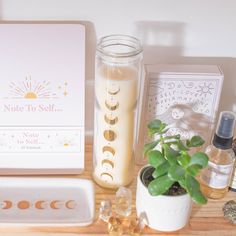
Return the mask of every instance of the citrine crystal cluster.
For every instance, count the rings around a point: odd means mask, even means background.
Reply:
[[[132,193],[130,189],[124,187],[120,187],[116,193],[115,200],[115,210],[113,213],[112,208],[112,204],[111,200],[105,200],[101,201],[100,205],[99,214],[99,219],[107,223],[107,227],[109,235],[112,236],[120,236],[124,234],[134,236],[140,236],[146,224],[146,222],[144,218],[136,218],[130,217],[130,216],[132,212]]]

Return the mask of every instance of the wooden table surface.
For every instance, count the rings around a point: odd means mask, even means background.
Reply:
[[[179,231],[168,233],[159,232],[152,230],[148,228],[145,229],[143,235],[180,235],[185,236],[190,235],[194,236],[201,235],[222,236],[229,235],[236,236],[236,227],[223,218],[222,207],[226,201],[231,200],[236,200],[236,193],[230,191],[225,198],[221,200],[209,200],[208,204],[203,206],[195,205],[193,207],[191,218],[189,225],[183,229]],[[37,236],[47,236],[45,235],[53,236],[60,235],[64,236],[87,235],[107,235],[107,231],[106,224],[96,219],[92,225],[85,227],[35,227],[11,226],[11,227],[4,225],[0,227],[0,236],[26,235]],[[100,187],[95,184],[96,200],[96,218],[97,216],[98,209],[101,200],[110,199],[114,202],[115,190],[104,189]],[[86,178],[91,179],[92,163],[92,145],[88,144],[86,146],[86,163],[85,172],[77,177],[81,178]],[[129,186],[133,193],[132,219],[135,217],[135,198],[136,180],[135,178],[130,186]],[[141,166],[136,166],[136,173],[137,173]]]

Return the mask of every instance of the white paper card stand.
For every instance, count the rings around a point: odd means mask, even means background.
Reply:
[[[138,164],[142,164],[146,161],[143,158],[142,152],[144,144],[152,140],[147,136],[147,125],[152,119],[157,118],[172,126],[167,133],[172,134],[180,133],[183,138],[190,138],[194,135],[201,135],[204,139],[206,141],[205,146],[210,143],[221,92],[223,80],[223,74],[218,66],[210,65],[147,65],[146,70],[145,85],[143,94],[143,100],[140,121],[140,128],[138,138],[138,143],[136,155],[136,161]]]
[[[77,24],[32,24],[0,24],[0,81],[1,85],[0,92],[0,173],[8,175],[11,174],[76,174],[81,172],[84,168],[84,102],[85,54],[85,31],[84,26]]]

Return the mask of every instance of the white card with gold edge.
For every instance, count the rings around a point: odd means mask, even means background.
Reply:
[[[0,49],[1,53],[0,58],[0,81],[1,85],[0,90],[0,170],[2,174],[76,174],[81,172],[84,168],[84,109],[85,91],[84,87],[85,73],[85,30],[83,25],[76,24],[17,24],[11,23],[9,24],[0,24]]]
[[[77,226],[83,226],[91,224],[93,222],[94,214],[94,189],[92,181],[83,179],[73,178],[59,178],[37,177],[0,177],[0,224],[5,224],[44,225]]]

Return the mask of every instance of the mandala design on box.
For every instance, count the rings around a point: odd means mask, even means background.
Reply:
[[[148,101],[148,111],[146,115],[146,121],[147,123],[154,118],[158,118],[170,125],[169,134],[174,134],[179,133],[186,139],[194,135],[200,135],[207,140],[209,140],[215,114],[215,109],[216,99],[219,88],[219,81],[216,79],[204,79],[198,80],[188,79],[176,80],[167,78],[163,79],[150,78],[149,82]]]

